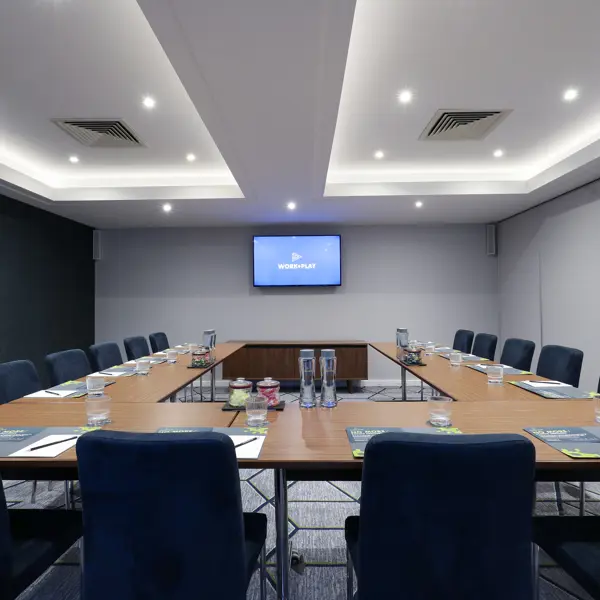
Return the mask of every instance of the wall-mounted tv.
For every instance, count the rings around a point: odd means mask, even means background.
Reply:
[[[255,287],[335,286],[341,286],[341,239],[339,235],[301,235],[299,236],[254,236],[253,245],[253,278]]]

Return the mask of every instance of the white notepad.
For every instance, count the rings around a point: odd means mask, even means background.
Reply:
[[[80,393],[80,391],[71,389],[70,390],[60,391],[52,391],[55,393],[50,393],[44,390],[37,391],[24,397],[27,398],[64,398],[76,393]]]
[[[259,456],[264,442],[267,436],[237,435],[230,435],[230,436],[235,446],[256,436],[255,440],[240,447],[236,448],[236,457],[239,459],[257,459]]]
[[[69,439],[74,437],[78,438],[80,436],[75,436],[72,434],[57,434],[53,435],[50,435],[34,442],[22,449],[9,455],[12,457],[33,457],[31,458],[42,457],[53,458],[76,445],[77,439]],[[32,448],[54,442],[62,440],[69,440],[59,443],[37,450],[29,450]],[[248,444],[250,447],[252,444]]]
[[[570,387],[569,385],[558,381],[524,381],[524,383],[534,388],[562,387]]]
[[[110,377],[118,377],[131,374],[131,371],[119,371],[111,372],[107,370],[107,371],[93,373],[89,376]]]

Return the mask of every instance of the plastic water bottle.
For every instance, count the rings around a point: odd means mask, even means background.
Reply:
[[[404,354],[404,350],[408,347],[409,343],[409,333],[407,328],[397,328],[396,333],[397,358],[401,358]]]
[[[320,403],[322,407],[331,408],[337,406],[336,381],[336,369],[337,359],[335,355],[335,350],[331,349],[323,349],[321,352],[320,364],[321,378],[321,398]]]
[[[316,402],[315,383],[314,379],[315,373],[315,357],[313,349],[302,349],[300,352],[299,364],[300,378],[300,406],[306,408],[311,408],[316,406]]]
[[[213,329],[203,331],[203,346],[209,348],[210,352],[211,361],[214,362],[215,358],[216,335],[216,331]]]

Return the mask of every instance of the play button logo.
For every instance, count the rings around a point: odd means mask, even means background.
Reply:
[[[292,262],[296,262],[302,258],[302,256],[296,253],[292,253]]]

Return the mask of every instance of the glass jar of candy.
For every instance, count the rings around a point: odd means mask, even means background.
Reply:
[[[277,406],[280,402],[280,382],[266,376],[265,379],[257,383],[257,390],[258,394],[266,399],[268,406]]]
[[[202,346],[192,351],[191,356],[191,368],[207,368],[211,366],[214,362],[211,355],[210,348]]]
[[[241,378],[239,378],[229,383],[229,403],[231,406],[244,407],[252,391],[252,383]]]

